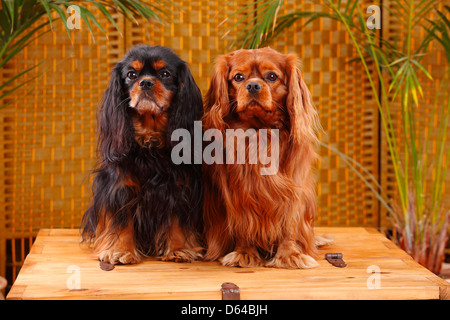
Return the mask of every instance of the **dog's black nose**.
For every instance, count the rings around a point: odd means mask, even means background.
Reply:
[[[262,85],[257,82],[251,82],[246,85],[246,87],[247,91],[251,93],[251,94],[255,94],[262,89]]]
[[[140,86],[142,90],[148,90],[154,86],[154,82],[149,79],[144,79],[139,82],[139,86]]]

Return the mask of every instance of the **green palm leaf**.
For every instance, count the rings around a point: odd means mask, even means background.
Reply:
[[[235,41],[232,42],[231,47],[236,46],[239,42],[239,46],[243,48],[259,48],[264,41],[264,39],[269,32],[273,31],[278,13],[280,8],[284,2],[284,0],[258,0],[238,10],[227,18],[228,19],[236,15],[242,15],[242,18],[237,23],[233,25],[231,29],[233,29],[239,25],[241,28],[242,22],[247,21],[244,26],[238,34]]]
[[[93,24],[102,32],[106,32],[92,11],[92,7],[97,8],[102,15],[121,33],[111,14],[116,12],[137,24],[138,16],[147,20],[154,19],[158,21],[162,21],[161,16],[168,17],[167,5],[174,5],[170,0],[164,0],[155,4],[142,0],[50,0],[1,0],[0,17],[0,67],[4,66],[20,52],[31,42],[44,34],[43,28],[48,25],[52,27],[56,20],[62,21],[69,37],[72,40],[70,29],[67,24],[67,18],[66,14],[68,6],[77,5],[80,11],[80,17],[86,25],[91,35],[93,36]],[[13,81],[19,81],[23,76],[34,68],[31,68],[6,82],[11,85]],[[23,83],[14,86],[13,90],[9,90],[0,95],[3,98],[17,90]],[[0,90],[6,90],[5,82],[0,88]],[[0,108],[5,106],[0,103]]]

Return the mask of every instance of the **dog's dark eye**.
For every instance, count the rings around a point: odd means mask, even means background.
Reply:
[[[129,73],[128,71],[127,77],[132,80],[136,79],[137,77],[137,76],[136,72],[132,71],[130,71]]]
[[[245,80],[245,76],[242,74],[238,73],[234,76],[234,80],[237,82],[243,82],[241,81]]]
[[[159,73],[159,77],[163,79],[167,79],[167,78],[171,77],[171,76],[170,72],[166,71],[163,71]]]
[[[274,72],[270,72],[266,75],[266,79],[273,82],[274,80],[275,82],[278,78],[278,77]]]

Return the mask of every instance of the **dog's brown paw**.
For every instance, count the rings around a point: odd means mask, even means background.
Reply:
[[[263,263],[260,257],[256,254],[251,252],[238,250],[239,251],[234,251],[224,256],[221,260],[222,265],[226,266],[235,267],[252,267],[263,266]]]
[[[286,256],[276,255],[271,261],[267,262],[266,267],[270,267],[290,269],[306,269],[313,268],[319,266],[318,262],[310,256],[299,252],[296,252]]]
[[[304,269],[313,268],[319,266],[319,263],[315,259],[308,255],[301,252],[299,248],[295,242],[291,240],[286,240],[281,242],[275,255],[271,260],[266,263],[266,267],[270,267],[290,269]]]
[[[162,257],[162,261],[171,262],[192,262],[200,259],[203,257],[202,253],[203,249],[201,248],[194,248],[190,249],[185,249],[175,250]]]
[[[140,258],[138,254],[123,250],[108,249],[103,251],[99,253],[98,258],[99,260],[113,265],[120,264],[132,264],[140,262]]]

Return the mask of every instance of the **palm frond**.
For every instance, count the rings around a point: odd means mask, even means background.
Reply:
[[[93,38],[94,36],[93,24],[105,35],[105,30],[99,22],[92,9],[97,8],[102,15],[120,32],[119,28],[111,15],[117,12],[133,22],[138,23],[138,17],[148,20],[153,20],[162,21],[161,16],[168,17],[170,14],[167,8],[168,5],[175,6],[171,0],[164,0],[160,2],[152,3],[142,0],[22,0],[1,0],[0,17],[0,67],[3,67],[7,63],[32,42],[50,30],[45,31],[44,27],[50,25],[51,29],[57,20],[61,20],[65,27],[69,38],[72,40],[71,31],[67,24],[67,8],[73,5],[78,7],[81,18],[87,27]],[[12,93],[23,83],[15,86],[13,90],[9,90],[0,96],[3,98]],[[29,68],[27,72],[21,73],[21,77],[17,76],[9,80],[17,81],[23,76],[34,68]],[[0,89],[5,89],[4,85]],[[7,83],[11,84],[8,80]]]
[[[433,20],[427,19],[431,26],[431,28],[426,28],[430,39],[434,39],[440,43],[444,49],[446,56],[448,62],[450,63],[450,20],[446,17],[445,10],[447,13],[447,15],[450,15],[450,6],[445,5],[443,11],[436,10],[437,15],[438,13],[439,19],[437,20]]]
[[[240,20],[230,28],[230,31],[239,25],[241,30],[238,34],[235,41],[232,42],[231,47],[237,45],[241,48],[245,48],[252,49],[260,47],[264,39],[269,32],[271,32],[276,24],[276,19],[280,8],[283,4],[285,0],[258,0],[241,8],[229,16],[227,20],[235,16],[243,16]],[[240,23],[245,22],[243,26]]]
[[[443,48],[445,52],[448,64],[444,79],[442,79],[438,92],[447,95],[447,105],[441,108],[439,116],[440,120],[438,130],[437,155],[434,159],[434,167],[436,171],[435,179],[433,180],[431,202],[432,219],[436,221],[440,213],[443,189],[445,178],[450,162],[450,148],[445,152],[445,145],[447,140],[449,121],[450,123],[450,94],[448,89],[450,81],[450,22],[447,16],[450,15],[450,6],[445,5],[443,11],[436,10],[438,17],[436,20],[427,19],[431,26],[430,28],[426,28],[430,40],[436,40]],[[435,98],[434,110],[437,110],[439,93]],[[445,101],[445,96],[441,96],[439,102]],[[446,155],[444,160],[445,153]]]

